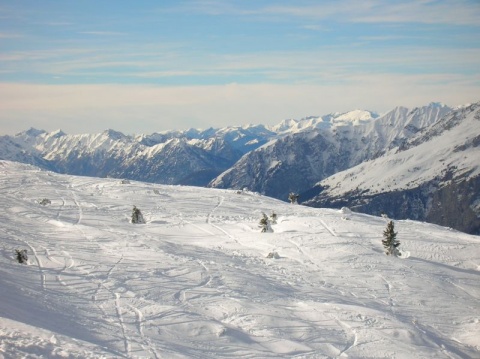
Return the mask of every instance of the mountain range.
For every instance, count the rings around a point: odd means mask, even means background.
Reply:
[[[398,107],[382,115],[363,110],[286,120],[275,126],[252,125],[203,130],[167,131],[145,135],[127,135],[111,130],[96,134],[69,135],[60,130],[49,133],[41,130],[31,129],[13,136],[0,136],[0,159],[33,164],[59,173],[138,180],[164,184],[194,185],[221,188],[246,189],[286,201],[290,192],[300,193],[300,200],[304,205],[329,207],[348,206],[356,210],[377,214],[382,212],[394,218],[408,218],[430,221],[471,233],[480,233],[480,198],[478,193],[479,137],[478,104],[454,108],[438,103],[432,103],[426,106],[412,109]],[[360,184],[373,182],[377,192]],[[382,168],[382,163],[396,164],[402,161],[403,166],[386,165]],[[408,177],[409,181],[397,180],[398,176]],[[458,213],[462,213],[461,219],[452,217]],[[420,176],[425,171],[429,172],[429,176]]]

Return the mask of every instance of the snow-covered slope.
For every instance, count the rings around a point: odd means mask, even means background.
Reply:
[[[9,358],[312,358],[472,358],[480,356],[480,238],[429,224],[407,221],[395,221],[403,259],[384,255],[381,240],[387,219],[338,210],[318,209],[288,204],[250,192],[160,185],[105,179],[60,175],[17,163],[0,161],[0,230],[2,234],[0,264],[0,357]],[[260,233],[258,226],[262,211],[279,215],[272,233]],[[147,223],[142,225],[130,224],[129,219],[134,204],[142,211]],[[15,262],[14,249],[28,249],[28,266]],[[44,206],[38,202],[45,198],[52,202]],[[278,253],[278,259],[265,257],[270,253]]]
[[[318,184],[320,195],[307,202],[318,206],[347,205],[357,207],[362,210],[376,197],[383,196],[387,201],[390,194],[391,208],[382,202],[383,208],[369,208],[369,212],[377,212],[384,211],[397,217],[409,216],[415,218],[432,220],[437,223],[446,224],[449,219],[450,225],[476,234],[480,228],[480,102],[454,111],[433,124],[419,131],[399,148],[373,160],[364,162],[359,165],[325,179]],[[418,208],[414,210],[407,205],[407,193],[414,194]],[[405,204],[398,203],[392,198],[404,196]],[[401,214],[397,212],[403,206],[409,212]],[[442,198],[435,199],[436,192],[442,192]],[[471,217],[470,223],[464,223],[464,228],[459,224]]]

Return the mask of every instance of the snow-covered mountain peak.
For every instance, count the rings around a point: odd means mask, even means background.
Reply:
[[[24,146],[33,147],[39,141],[47,134],[47,132],[43,130],[39,130],[32,127],[31,128],[25,131],[20,132],[11,137],[11,142],[15,143],[19,146]],[[9,136],[5,136],[2,138],[6,139],[10,137]]]
[[[438,103],[430,103],[429,105],[421,107],[414,108],[414,109],[410,111],[410,114],[415,114],[415,116],[419,117],[423,116],[427,116],[431,117],[434,116],[434,122],[438,121],[437,120],[445,115],[451,111],[452,111],[452,108],[444,104]]]
[[[441,102],[431,102],[427,107],[435,108],[439,108],[448,107],[447,105]]]
[[[15,137],[19,138],[24,137],[22,138],[29,137],[33,138],[41,135],[46,133],[47,132],[43,130],[39,130],[35,128],[32,127],[29,129],[16,134]]]
[[[357,126],[362,125],[366,123],[379,117],[379,115],[373,112],[364,110],[355,110],[332,116],[331,119],[332,124],[336,126],[344,126],[353,125]]]
[[[262,132],[263,132],[267,129],[266,128],[264,125],[260,124],[248,124],[241,126],[241,128],[255,133]]]
[[[358,126],[363,125],[377,118],[378,114],[370,111],[362,110],[355,110],[342,113],[337,112],[328,114],[323,116],[311,116],[303,118],[299,120],[293,119],[287,119],[276,125],[271,128],[271,130],[279,134],[285,135],[308,131],[316,129],[329,129],[337,127],[354,126]]]
[[[282,133],[287,131],[297,125],[298,121],[299,120],[293,119],[286,119],[284,120],[278,124],[270,127],[271,130],[278,133]]]
[[[53,139],[57,139],[61,137],[66,136],[66,133],[61,130],[62,129],[58,129],[51,132],[45,134],[45,139],[48,140]]]
[[[401,106],[397,107],[377,118],[372,123],[375,130],[380,132],[382,138],[391,138],[386,142],[391,142],[394,146],[399,145],[401,141],[412,136],[423,128],[427,128],[437,122],[446,115],[453,109],[444,105],[440,106],[431,104],[426,106],[411,109]]]
[[[108,129],[104,131],[103,130],[102,134],[112,140],[122,140],[128,137],[121,132],[113,130],[114,129]]]

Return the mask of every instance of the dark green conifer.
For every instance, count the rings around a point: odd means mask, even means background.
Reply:
[[[16,257],[18,262],[22,264],[22,263],[26,263],[28,262],[28,258],[27,251],[26,249],[20,250],[16,249]]]
[[[299,195],[295,193],[291,192],[288,197],[289,200],[291,204],[297,204],[298,202]]]
[[[136,206],[133,206],[132,214],[131,219],[131,223],[138,224],[144,224],[145,222],[145,221],[141,212]]]
[[[389,255],[397,256],[401,256],[401,254],[398,248],[400,244],[400,243],[396,238],[397,234],[398,233],[394,231],[394,225],[393,221],[389,221],[387,225],[387,227],[383,233],[383,238],[382,243],[386,250],[386,254]]]
[[[277,222],[277,215],[273,210],[270,218],[272,224],[276,224]]]
[[[270,219],[268,217],[265,213],[262,213],[262,218],[259,223],[260,228],[262,233],[269,232],[273,232],[273,230],[270,223]]]

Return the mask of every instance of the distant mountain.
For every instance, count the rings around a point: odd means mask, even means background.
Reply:
[[[304,194],[304,198],[312,197],[304,204],[319,207],[330,207],[347,206],[358,211],[378,214],[382,212],[393,218],[422,220],[454,228],[471,233],[480,234],[480,102],[463,108],[456,109],[433,124],[420,130],[415,130],[415,135],[404,142],[397,148],[373,160],[367,161],[347,170],[335,174],[323,180],[312,189]]]
[[[332,126],[337,121],[363,121],[377,116],[371,112],[357,110],[346,114],[333,114],[322,117],[313,117],[300,120],[290,120],[270,129],[262,125],[235,126],[218,129],[211,128],[204,130],[191,129],[183,131],[167,131],[146,135],[128,136],[110,129],[98,134],[69,135],[60,130],[49,133],[43,130],[31,129],[13,136],[0,136],[0,159],[10,160],[37,165],[60,173],[101,177],[114,177],[168,184],[182,184],[205,186],[223,172],[229,169],[244,155],[262,146],[270,141],[299,133],[306,133],[317,128]]]
[[[102,177],[118,177],[167,184],[186,184],[203,186],[232,165],[244,154],[264,144],[276,134],[262,126],[245,126],[220,129],[177,131],[169,131],[148,135],[128,136],[113,130],[107,130],[98,134],[68,135],[59,130],[51,133],[33,129],[11,136],[0,137],[0,158],[37,165],[61,173]]]
[[[366,111],[354,111],[343,114],[333,114],[317,118],[313,117],[297,122],[293,121],[285,122],[273,128],[284,134],[289,134],[248,153],[237,162],[234,166],[223,173],[210,183],[210,186],[218,188],[247,188],[273,197],[286,200],[289,192],[302,192],[312,187],[320,180],[368,160],[376,158],[395,148],[404,146],[407,141],[424,127],[434,124],[453,109],[444,105],[433,103],[427,106],[410,110],[403,107],[398,107],[382,116]]]

